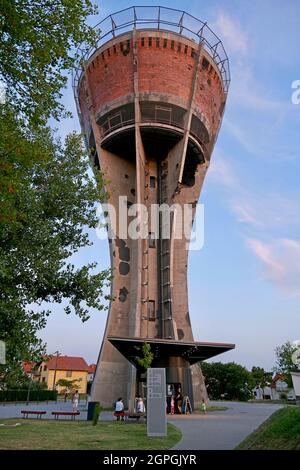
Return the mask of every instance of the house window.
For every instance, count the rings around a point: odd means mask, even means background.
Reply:
[[[150,188],[155,188],[156,186],[155,178],[154,176],[150,176]]]
[[[72,376],[72,371],[66,371],[66,377],[71,378]]]
[[[46,371],[47,370],[47,366],[45,365],[44,364],[43,371]]]
[[[155,313],[155,302],[154,300],[150,300],[149,299],[148,304],[149,320],[154,321],[156,316]]]
[[[156,244],[155,233],[151,233],[150,231],[149,236],[149,248],[155,248],[156,246]]]

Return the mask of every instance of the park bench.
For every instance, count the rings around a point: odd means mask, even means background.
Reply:
[[[45,415],[46,413],[46,411],[38,411],[26,410],[22,410],[21,413],[23,414],[23,418],[28,418],[28,415],[36,415],[37,419],[41,419],[42,415]]]
[[[71,412],[58,411],[54,411],[50,414],[54,415],[55,419],[58,420],[59,416],[71,416],[71,420],[75,420],[75,417],[79,415],[80,415],[80,413],[79,411],[73,412],[69,411]]]

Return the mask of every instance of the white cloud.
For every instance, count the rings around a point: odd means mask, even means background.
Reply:
[[[248,41],[248,37],[246,33],[242,28],[238,20],[230,16],[223,11],[219,11],[216,22],[212,26],[212,28],[217,34],[221,39],[223,43],[226,50],[232,53],[237,52],[244,53],[247,51]]]
[[[210,165],[209,172],[209,178],[212,180],[222,184],[224,186],[229,189],[236,188],[238,184],[238,181],[230,163],[219,153],[221,152],[216,151],[213,159]]]
[[[289,295],[300,296],[300,242],[292,239],[280,239],[268,244],[256,239],[248,239],[247,243],[250,248],[262,263],[264,268],[263,277],[273,283]]]

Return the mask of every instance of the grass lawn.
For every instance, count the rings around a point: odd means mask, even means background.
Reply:
[[[22,425],[15,427],[10,427],[0,426],[0,449],[13,450],[31,449],[35,450],[39,449],[48,450],[60,449],[81,450],[135,450],[139,449],[152,450],[158,450],[169,449],[175,445],[181,438],[181,433],[179,429],[172,425],[168,424],[168,437],[147,437],[146,424],[142,424],[118,422],[99,422],[96,426],[92,426],[92,422],[82,421],[64,421],[58,422],[54,420],[18,419],[7,419],[5,420],[0,420],[0,423],[14,423],[18,422]]]
[[[240,450],[300,450],[300,407],[292,407],[283,408],[277,411],[255,431],[242,442],[236,449]]]

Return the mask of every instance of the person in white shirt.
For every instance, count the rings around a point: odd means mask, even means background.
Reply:
[[[121,418],[123,422],[124,420],[124,415],[125,417],[124,408],[124,404],[122,399],[121,397],[116,401],[115,406],[115,411],[114,415],[116,416],[118,422],[120,419]]]
[[[142,398],[138,398],[136,406],[136,412],[139,413],[144,413],[145,411],[145,406],[143,401]]]

